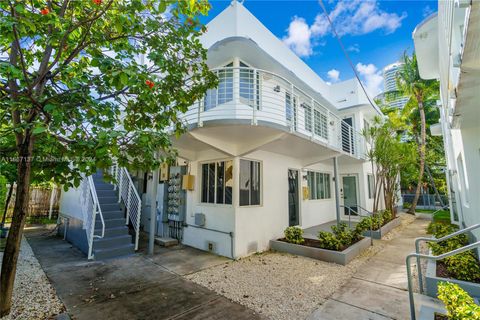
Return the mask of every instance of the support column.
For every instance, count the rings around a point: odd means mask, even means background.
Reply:
[[[337,226],[339,226],[341,221],[340,200],[339,176],[338,173],[338,158],[336,155],[333,159],[334,173],[334,180],[335,194],[336,214]]]
[[[148,254],[153,256],[154,252],[154,246],[155,232],[156,220],[157,206],[156,199],[159,177],[159,168],[153,169],[153,173],[151,193],[150,201],[151,205],[150,218],[149,233]]]

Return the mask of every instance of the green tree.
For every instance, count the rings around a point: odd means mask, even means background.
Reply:
[[[375,117],[372,125],[368,130],[364,130],[363,134],[370,143],[371,147],[367,152],[367,155],[372,164],[374,180],[374,201],[373,212],[378,211],[380,200],[383,193],[383,197],[386,209],[394,213],[396,205],[398,201],[398,192],[400,173],[408,169],[415,164],[415,156],[414,147],[412,143],[401,142],[399,132],[404,131],[404,123],[395,117],[389,118],[385,118]]]
[[[164,158],[175,154],[170,141],[171,132],[179,134],[184,130],[178,115],[217,83],[206,63],[206,51],[197,38],[206,30],[199,22],[199,15],[207,13],[211,5],[205,0],[172,1],[150,0],[86,0],[82,1],[64,0],[2,0],[0,4],[0,55],[8,58],[0,60],[0,137],[6,137],[13,144],[2,146],[1,155],[16,154],[17,188],[12,222],[3,257],[0,281],[0,317],[10,312],[14,279],[27,206],[30,183],[34,175],[67,187],[79,185],[83,174],[87,175],[112,164],[112,158],[116,158],[120,165],[148,170],[164,159],[156,159],[154,153],[160,150]]]
[[[419,129],[418,142],[419,168],[416,186],[415,196],[408,212],[414,214],[418,201],[423,183],[425,168],[427,144],[427,126],[425,112],[425,106],[428,101],[436,100],[438,96],[438,82],[435,80],[425,80],[420,77],[418,69],[417,59],[414,53],[411,57],[405,52],[402,58],[403,63],[397,75],[397,84],[400,92],[404,95],[409,96],[409,100],[406,105],[415,106],[415,111],[418,111],[419,123]]]

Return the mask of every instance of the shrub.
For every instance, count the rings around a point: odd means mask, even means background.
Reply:
[[[454,225],[449,223],[436,222],[432,222],[428,225],[427,229],[427,233],[434,235],[436,238],[440,238],[452,233],[458,230],[458,227]]]
[[[329,232],[324,231],[320,231],[318,235],[318,239],[322,248],[330,250],[336,250],[336,251],[340,250],[341,246],[340,242],[336,237],[335,235]]]
[[[318,237],[321,247],[325,249],[334,250],[340,250],[351,245],[361,239],[362,233],[361,228],[350,229],[345,222],[341,222],[338,226],[335,225],[331,227],[332,232],[320,231]]]
[[[382,220],[383,220],[383,224],[384,224],[392,220],[393,219],[393,215],[391,211],[389,210],[383,210],[385,211],[381,212]]]
[[[476,305],[473,298],[456,284],[445,282],[443,282],[438,285],[438,297],[445,305],[447,312],[448,318],[451,320],[480,320],[480,306]]]
[[[303,244],[305,241],[303,237],[303,231],[300,227],[292,226],[291,227],[287,227],[284,232],[285,238],[289,243],[299,244]]]
[[[480,280],[480,266],[477,259],[475,255],[472,251],[468,251],[446,258],[445,262],[448,272],[453,275],[455,279],[466,281],[476,281]]]

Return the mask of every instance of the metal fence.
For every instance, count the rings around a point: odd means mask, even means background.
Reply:
[[[417,208],[427,209],[431,209],[434,210],[442,207],[440,202],[438,198],[435,194],[420,194],[420,196],[417,204]],[[402,199],[404,204],[408,204],[407,206],[412,204],[415,194],[402,194]],[[439,195],[442,199],[444,205],[448,205],[448,197],[445,195]]]
[[[59,208],[59,202],[61,191],[60,187],[55,189],[44,187],[31,187],[30,190],[29,201],[27,211],[27,222],[31,223],[50,218],[55,220],[58,216]],[[13,215],[16,193],[16,186],[15,184],[7,211],[7,216],[6,220],[9,221]],[[8,193],[9,186],[7,186],[7,191]],[[2,210],[3,215],[3,207]]]

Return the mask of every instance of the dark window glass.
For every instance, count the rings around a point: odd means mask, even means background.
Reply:
[[[209,164],[208,165],[208,203],[215,203],[215,163],[211,163]]]
[[[216,203],[219,204],[223,204],[224,202],[224,191],[225,183],[224,185],[225,179],[224,181],[225,175],[225,163],[223,162],[217,162],[217,167],[216,188],[217,188],[216,195]]]
[[[202,167],[202,202],[206,203],[208,200],[208,164],[203,164]]]

